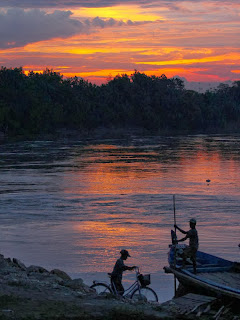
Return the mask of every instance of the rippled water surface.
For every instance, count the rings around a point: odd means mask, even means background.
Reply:
[[[200,242],[200,249],[227,259],[239,261],[240,223],[240,136],[212,136],[199,135],[195,136],[160,137],[142,137],[130,136],[125,139],[36,141],[21,142],[1,145],[0,172],[0,203],[1,233],[0,252],[6,256],[20,258],[27,266],[31,264],[44,266],[48,269],[60,268],[74,277],[82,277],[88,285],[94,279],[103,279],[107,281],[106,273],[111,271],[121,248],[128,248],[132,257],[127,260],[127,265],[139,265],[143,273],[152,273],[152,286],[158,293],[162,301],[169,299],[173,296],[173,277],[163,273],[163,266],[167,264],[167,253],[170,240],[170,231],[173,226],[173,194],[176,194],[176,216],[178,225],[187,230],[189,217],[196,217]],[[125,287],[133,278],[133,274],[125,272]]]

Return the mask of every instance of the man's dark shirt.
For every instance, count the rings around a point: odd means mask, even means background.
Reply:
[[[117,279],[122,280],[122,276],[123,272],[124,271],[128,268],[124,265],[124,262],[122,258],[119,258],[116,262],[114,267],[113,270],[112,274],[112,278],[119,278]]]
[[[190,229],[187,233],[187,238],[189,238],[189,246],[192,248],[198,249],[199,243],[198,238],[198,234],[196,229]]]

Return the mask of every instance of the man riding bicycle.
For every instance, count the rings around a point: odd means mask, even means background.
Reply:
[[[117,260],[113,269],[113,271],[111,274],[111,282],[113,287],[114,285],[117,292],[119,295],[123,295],[124,291],[124,288],[122,284],[122,275],[124,271],[128,270],[132,270],[137,267],[135,266],[129,267],[124,264],[124,260],[127,260],[128,257],[130,257],[130,255],[128,251],[124,249],[120,251],[121,257]]]

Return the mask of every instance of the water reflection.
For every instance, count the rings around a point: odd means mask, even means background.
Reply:
[[[160,288],[165,291],[165,298],[170,298],[173,283],[169,286],[169,276],[164,274],[162,269],[167,261],[167,252],[170,239],[170,230],[173,225],[173,210],[172,195],[176,194],[177,223],[184,229],[188,229],[188,219],[193,216],[197,218],[197,225],[200,238],[200,248],[214,254],[233,260],[239,260],[239,251],[238,246],[240,235],[239,227],[240,197],[240,143],[239,136],[143,137],[128,136],[125,140],[116,140],[100,141],[92,140],[78,141],[74,140],[23,142],[1,145],[0,174],[0,208],[1,224],[0,228],[2,236],[1,253],[21,259],[27,264],[38,264],[50,268],[60,268],[71,274],[92,280],[98,273],[102,276],[111,270],[121,248],[127,248],[132,256],[130,263],[141,266],[144,272],[151,272],[156,280],[155,288],[161,295]],[[126,279],[131,279],[131,274]]]
[[[235,151],[231,157],[228,153],[221,154],[213,148],[206,152],[204,144],[197,144],[189,141],[189,145],[181,148],[179,142],[177,149],[171,149],[166,152],[163,150],[158,150],[159,146],[153,147],[145,146],[138,148],[108,145],[94,146],[88,146],[82,150],[81,156],[74,157],[74,169],[70,183],[76,189],[79,183],[82,187],[82,182],[86,183],[85,188],[85,193],[97,193],[101,194],[108,193],[114,194],[125,193],[151,193],[155,194],[164,193],[193,193],[200,192],[209,194],[230,193],[232,194],[239,193],[238,180],[239,182],[239,159],[235,159],[236,156]],[[85,170],[87,170],[87,174],[83,182],[83,176],[84,170],[81,163],[87,163]],[[211,180],[211,184],[206,183],[207,178]],[[70,189],[70,194],[74,191]]]

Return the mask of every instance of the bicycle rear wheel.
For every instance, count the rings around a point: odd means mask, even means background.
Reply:
[[[138,288],[134,290],[131,296],[131,299],[138,301],[153,302],[158,302],[158,297],[155,291],[152,289],[148,287],[141,287],[139,290]]]
[[[91,288],[95,289],[97,294],[100,295],[106,295],[112,293],[112,292],[111,288],[107,285],[103,283],[96,283],[92,285]]]

